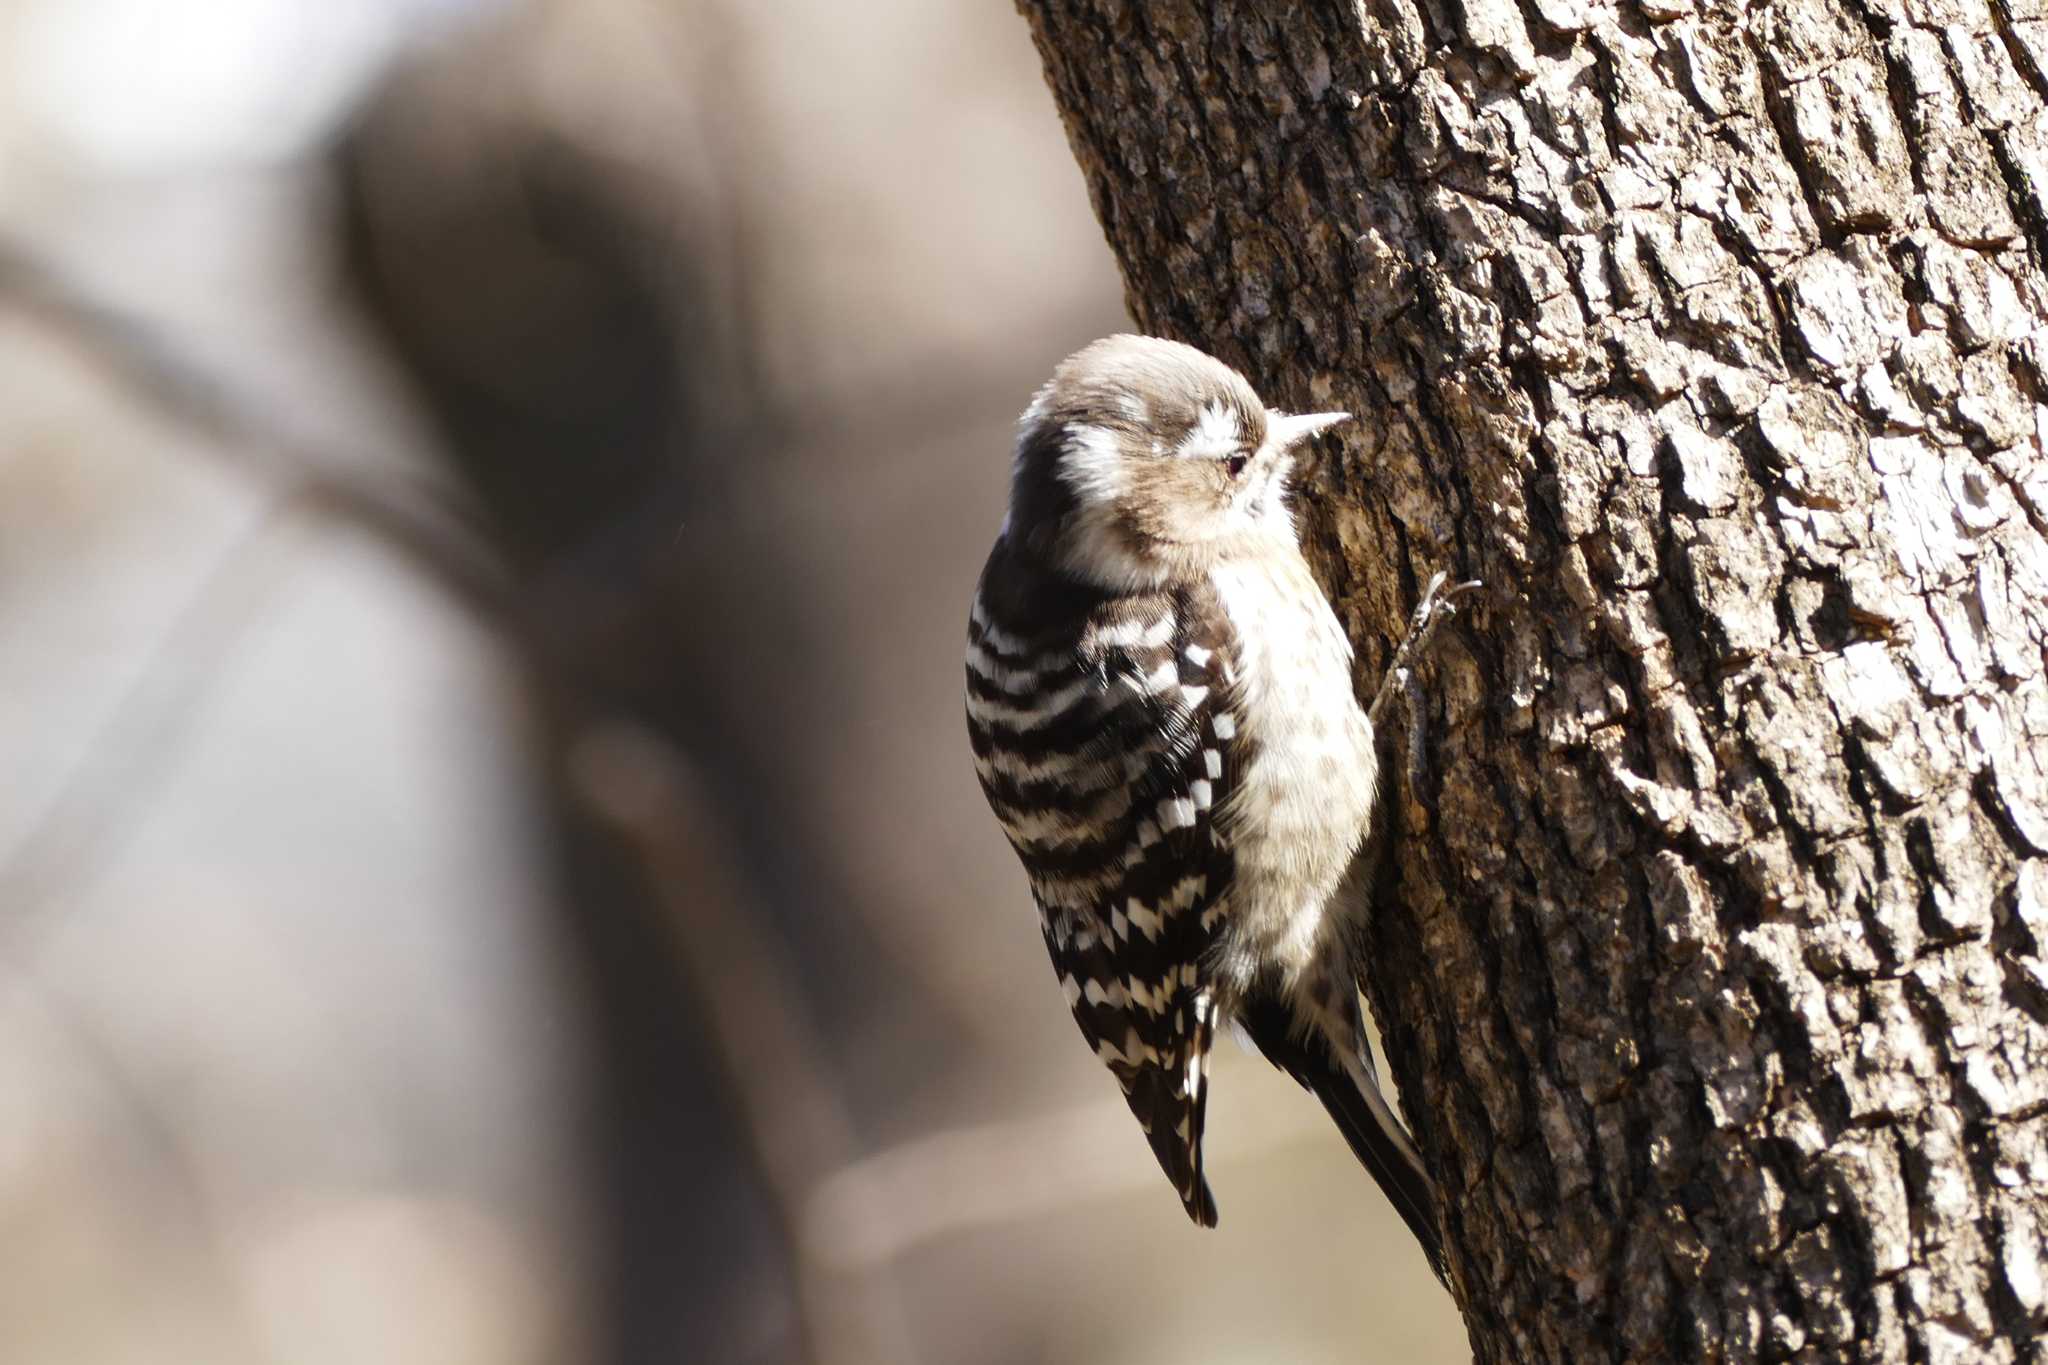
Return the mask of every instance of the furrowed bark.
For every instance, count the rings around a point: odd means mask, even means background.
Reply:
[[[1186,339],[1241,367],[1278,406],[1359,413],[1355,434],[1304,491],[1305,538],[1361,650],[1366,688],[1420,585],[1438,567],[1487,581],[1489,603],[1440,646],[1426,680],[1429,764],[1396,795],[1405,829],[1379,915],[1371,992],[1410,1119],[1441,1180],[1457,1290],[1478,1359],[2008,1361],[2042,1358],[2048,1167],[2048,735],[2048,15],[2035,0],[1797,0],[1745,10],[1674,0],[1361,0],[1356,5],[1021,0],[1140,329]]]

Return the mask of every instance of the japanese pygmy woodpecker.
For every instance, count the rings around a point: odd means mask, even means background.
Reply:
[[[1207,1055],[1218,1026],[1236,1023],[1264,1055],[1316,1094],[1442,1274],[1435,1186],[1407,1132],[1378,1087],[1359,1000],[1368,839],[1379,773],[1372,727],[1354,692],[1351,645],[1300,552],[1286,485],[1299,445],[1348,415],[1269,411],[1240,374],[1194,347],[1125,334],[1096,342],[1061,363],[1020,419],[1008,513],[979,582],[967,636],[967,720],[980,783],[1026,870],[1053,963],[1079,1029],[1112,1072],[1193,1221],[1214,1226],[1218,1211],[1202,1171]]]

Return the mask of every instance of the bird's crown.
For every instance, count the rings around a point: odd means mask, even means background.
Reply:
[[[1008,533],[1049,563],[1100,586],[1121,589],[1155,586],[1204,573],[1218,560],[1294,534],[1283,496],[1296,442],[1345,418],[1340,412],[1295,416],[1268,410],[1240,373],[1191,346],[1159,338],[1118,334],[1093,343],[1063,361],[1020,418]]]

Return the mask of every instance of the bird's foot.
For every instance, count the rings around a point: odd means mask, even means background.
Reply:
[[[1478,579],[1449,585],[1447,572],[1439,571],[1431,578],[1412,613],[1407,634],[1395,650],[1368,713],[1368,720],[1378,732],[1386,706],[1398,688],[1407,704],[1409,727],[1408,765],[1411,784],[1422,769],[1424,709],[1418,683],[1413,674],[1413,661],[1429,648],[1441,624],[1457,614],[1459,600],[1483,587]]]

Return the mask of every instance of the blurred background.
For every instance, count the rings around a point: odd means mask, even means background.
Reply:
[[[1125,322],[1119,289],[1022,20],[1005,6],[709,0],[0,0],[0,909],[0,1360],[57,1363],[1277,1362],[1457,1360],[1463,1335],[1415,1249],[1308,1096],[1228,1044],[1218,1053],[1209,1132],[1221,1230],[1192,1231],[1053,984],[1022,878],[975,789],[958,708],[965,605],[1000,512],[1012,420],[1058,357]]]

